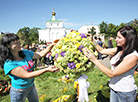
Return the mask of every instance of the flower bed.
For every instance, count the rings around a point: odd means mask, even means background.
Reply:
[[[12,82],[8,81],[1,80],[0,83],[0,95],[5,95],[9,93],[11,85],[11,83]]]
[[[83,53],[83,48],[87,48],[88,49],[92,52],[93,52],[95,56],[97,56],[97,53],[93,51],[95,51],[95,47],[92,41],[88,38],[86,34],[81,33],[73,31],[74,32],[71,32],[66,35],[59,40],[52,50],[52,55],[54,58],[54,65],[58,67],[59,69],[60,67],[60,71],[64,72],[64,73],[69,75],[69,77],[74,78],[79,77],[83,71],[84,72],[89,71],[89,70],[94,68],[95,64],[88,60],[88,59]]]
[[[8,94],[10,90],[11,84],[10,77],[6,75],[6,77],[3,69],[0,69],[0,96]]]

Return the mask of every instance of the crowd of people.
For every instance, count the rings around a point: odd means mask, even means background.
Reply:
[[[109,48],[113,48],[112,38],[113,39],[112,37],[108,37],[107,45],[104,43],[106,42],[102,41],[104,40],[99,37],[97,39],[97,36],[95,36],[93,41],[100,46],[105,49]],[[104,55],[104,56],[100,53],[98,51],[98,55],[97,58],[98,60],[102,59],[103,61],[103,59],[108,57],[110,55]]]
[[[39,67],[44,66],[54,65],[54,61],[52,55],[51,56],[51,51],[47,53],[46,56],[43,57],[38,59],[33,59],[34,63],[35,63],[35,67]],[[22,46],[21,50],[30,50],[34,52],[39,52],[45,49],[50,45],[46,44],[39,44],[33,43],[29,45],[30,44],[28,44],[24,46]]]

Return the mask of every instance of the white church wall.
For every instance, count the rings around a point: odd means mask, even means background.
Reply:
[[[63,25],[63,22],[46,22],[46,27],[49,28],[56,28],[61,27],[62,29]]]
[[[61,29],[63,28],[59,29],[51,29],[50,34],[51,41],[53,41],[57,39],[59,39],[63,36],[65,35],[65,29]]]
[[[38,30],[39,34],[39,42],[40,40],[43,41],[49,41],[50,36],[49,35],[49,30]]]

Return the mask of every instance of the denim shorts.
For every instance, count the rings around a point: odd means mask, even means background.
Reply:
[[[35,85],[32,85],[31,87],[24,89],[16,89],[13,87],[11,87],[10,94],[11,102],[25,102],[26,98],[28,98],[29,102],[39,102],[38,99],[37,91],[36,90]]]
[[[112,88],[110,91],[110,102],[135,102],[136,96],[137,94],[137,90],[134,90],[130,92],[124,92],[114,91]]]

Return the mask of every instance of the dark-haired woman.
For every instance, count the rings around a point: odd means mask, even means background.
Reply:
[[[136,98],[137,88],[137,87],[135,84],[134,78],[133,75],[135,70],[138,66],[138,44],[138,39],[136,31],[136,29],[130,26],[127,26],[120,28],[117,33],[116,42],[117,42],[117,46],[116,48],[104,49],[97,45],[96,46],[97,49],[101,54],[110,55],[112,56],[110,61],[111,65],[111,69],[108,68],[99,62],[93,54],[88,50],[83,50],[84,54],[101,70],[104,74],[111,78],[109,86],[111,90],[110,91],[110,102],[134,102]]]
[[[25,102],[25,99],[28,98],[29,102],[39,102],[37,92],[35,88],[34,81],[34,77],[36,77],[46,72],[55,72],[59,70],[59,69],[54,66],[39,70],[35,71],[33,71],[34,69],[34,64],[32,60],[32,59],[36,59],[44,56],[51,50],[55,43],[53,43],[48,47],[44,50],[38,53],[27,50],[21,50],[21,44],[19,38],[16,34],[6,34],[6,35],[2,37],[0,48],[0,64],[2,68],[4,68],[5,73],[7,76],[8,74],[11,79],[12,86],[11,89],[10,94],[11,102]]]

